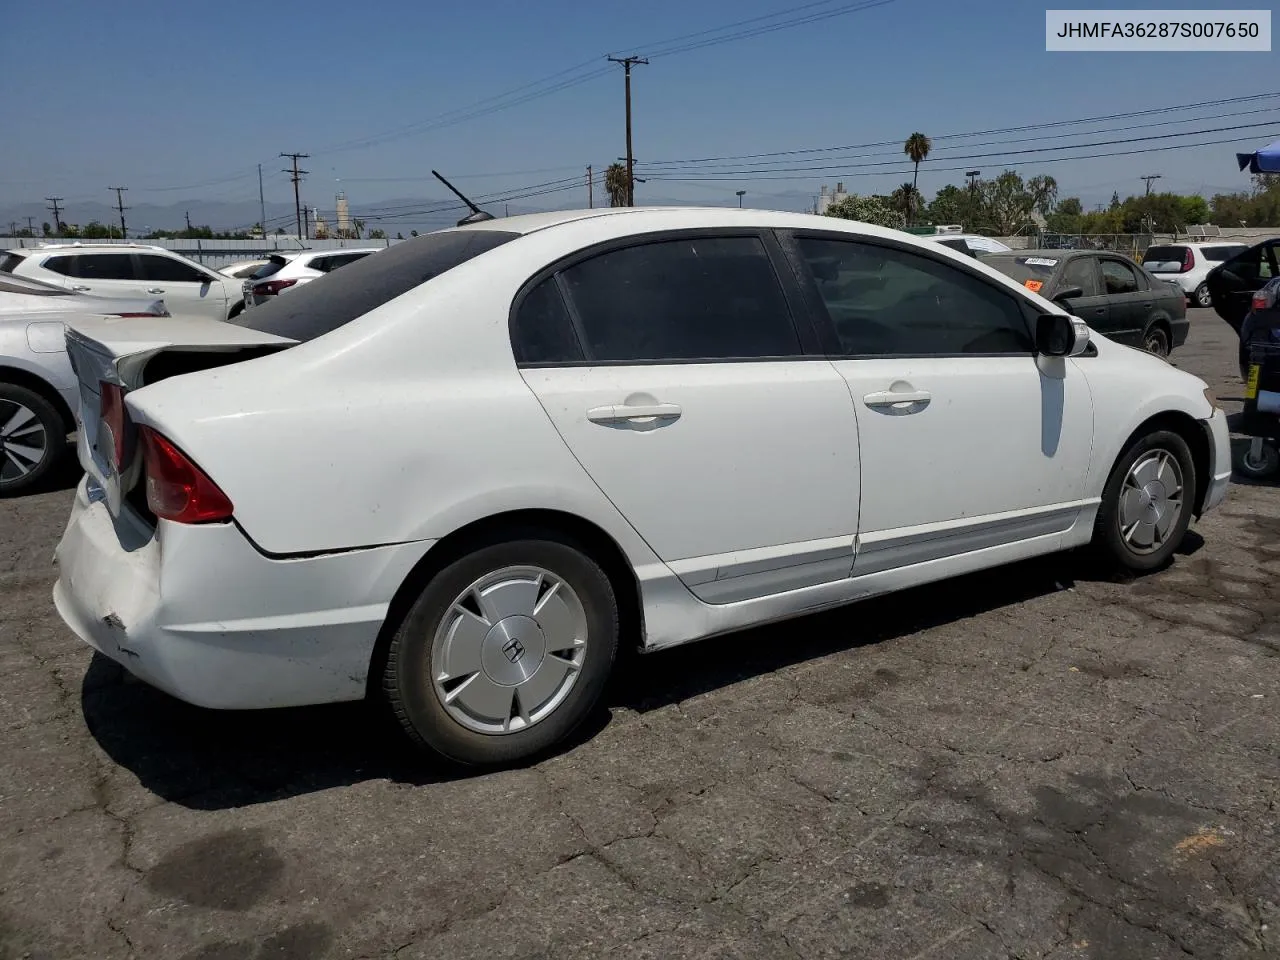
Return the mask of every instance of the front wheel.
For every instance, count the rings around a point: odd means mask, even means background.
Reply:
[[[538,537],[479,545],[432,577],[392,639],[383,679],[383,692],[404,729],[415,742],[458,763],[480,765],[511,763],[537,755],[568,736],[592,710],[606,685],[618,645],[619,619],[616,598],[608,576],[587,554],[568,542]]]
[[[1169,430],[1157,430],[1135,441],[1118,460],[1105,487],[1095,527],[1095,544],[1105,549],[1113,560],[1128,571],[1144,572],[1161,568],[1180,546],[1190,521],[1196,484],[1195,466],[1187,442],[1178,434]]]
[[[1163,358],[1167,358],[1170,352],[1169,336],[1162,327],[1150,327],[1144,336],[1144,349],[1151,354]]]
[[[18,494],[36,484],[60,461],[66,451],[66,425],[59,413],[45,398],[25,387],[0,382],[0,497]]]
[[[1199,307],[1206,308],[1212,306],[1212,297],[1206,282],[1198,286],[1194,292],[1193,297],[1196,303]]]

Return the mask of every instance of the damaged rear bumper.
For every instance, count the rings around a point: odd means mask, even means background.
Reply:
[[[234,524],[183,525],[164,522],[152,532],[126,507],[114,518],[87,478],[80,484],[70,520],[54,556],[60,572],[52,594],[59,615],[81,639],[143,680],[190,704],[219,709],[251,709],[305,705],[363,698],[374,643],[395,591],[431,544],[431,540],[294,559],[273,559],[259,553]]]

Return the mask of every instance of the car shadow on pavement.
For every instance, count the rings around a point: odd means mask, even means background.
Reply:
[[[482,774],[447,764],[418,753],[385,712],[366,702],[262,711],[213,711],[187,705],[133,678],[107,658],[95,654],[81,686],[82,711],[90,732],[112,761],[132,772],[144,787],[168,801],[197,809],[216,809],[253,804],[376,779],[420,786]],[[650,655],[623,654],[599,710],[554,752],[566,752],[597,735],[610,721],[612,707],[645,712],[798,663],[891,639],[1072,587],[1077,580],[1110,579],[1086,554],[1060,554],[992,569],[765,627],[709,639]],[[1204,541],[1192,531],[1181,553],[1193,553]]]

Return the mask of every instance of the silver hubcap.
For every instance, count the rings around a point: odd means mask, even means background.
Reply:
[[[1167,451],[1156,449],[1143,454],[1131,468],[1122,487],[1119,506],[1120,532],[1124,542],[1136,553],[1149,555],[1165,545],[1183,510],[1183,476],[1176,458]]]
[[[1212,301],[1211,295],[1207,287],[1202,287],[1197,290],[1197,300],[1199,305],[1203,307],[1207,307],[1211,305]]]
[[[454,600],[435,634],[430,663],[434,689],[449,716],[468,729],[485,734],[505,734],[525,730],[553,713],[573,688],[581,671],[587,650],[587,627],[584,607],[575,592],[560,578],[540,567],[505,567],[476,580]]]
[[[1148,336],[1146,347],[1147,351],[1159,356],[1163,356],[1166,351],[1164,337],[1156,332]]]
[[[48,443],[45,427],[34,412],[15,401],[0,398],[0,483],[14,482],[27,476],[43,461]]]

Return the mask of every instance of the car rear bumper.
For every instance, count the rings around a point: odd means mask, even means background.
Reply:
[[[71,517],[54,556],[60,572],[52,595],[60,616],[81,639],[143,680],[190,704],[217,709],[250,709],[304,705],[363,698],[373,647],[393,594],[432,542],[426,541],[296,559],[272,559],[261,554],[234,524],[183,525],[164,522],[153,533],[127,508],[114,519],[87,478],[80,484]]]
[[[1230,434],[1225,411],[1218,408],[1209,420],[1204,422],[1209,441],[1211,470],[1208,487],[1201,509],[1201,515],[1215,508],[1225,500],[1232,472],[1232,463]]]

